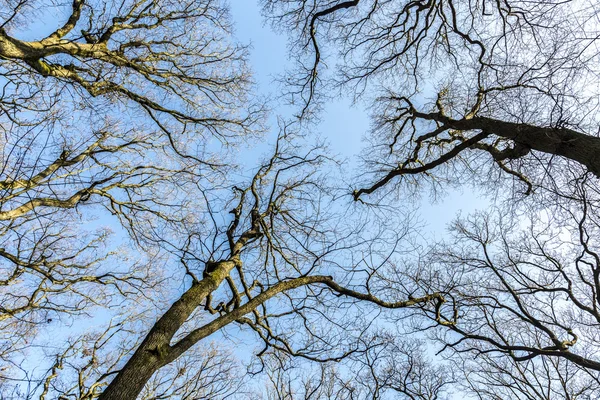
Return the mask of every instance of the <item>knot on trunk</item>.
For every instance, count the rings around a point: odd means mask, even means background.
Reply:
[[[157,360],[161,361],[165,360],[169,352],[169,347],[170,346],[161,344],[147,350],[147,352],[154,356]]]

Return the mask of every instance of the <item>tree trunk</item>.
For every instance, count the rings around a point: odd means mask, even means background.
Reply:
[[[218,262],[213,272],[209,274],[201,281],[194,283],[170,308],[154,325],[142,343],[103,393],[99,396],[99,400],[135,400],[146,383],[157,370],[167,363],[168,358],[171,348],[170,343],[175,334],[192,313],[210,293],[214,292],[240,260],[236,258],[232,260]]]
[[[566,128],[541,127],[523,123],[516,123],[483,117],[476,117],[469,119],[455,120],[438,113],[423,113],[415,112],[415,117],[439,122],[453,129],[462,130],[479,130],[512,140],[533,150],[564,157],[582,164],[591,172],[600,178],[600,138]]]

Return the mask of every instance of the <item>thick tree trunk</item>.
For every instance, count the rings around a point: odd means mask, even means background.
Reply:
[[[169,362],[169,353],[171,349],[171,340],[177,331],[207,296],[214,291],[229,274],[240,259],[219,262],[212,273],[208,274],[203,280],[193,284],[170,308],[154,325],[142,343],[99,398],[101,400],[135,400],[146,383],[159,368]]]
[[[355,200],[359,199],[362,194],[370,194],[384,186],[397,176],[423,173],[447,162],[469,148],[481,148],[481,141],[493,135],[513,140],[517,146],[512,149],[497,151],[494,157],[507,157],[511,158],[520,157],[532,150],[563,157],[577,162],[600,178],[600,138],[565,128],[542,127],[523,123],[516,123],[483,117],[464,118],[459,120],[453,119],[439,112],[431,113],[423,113],[411,108],[409,113],[414,117],[421,120],[434,121],[438,124],[437,134],[448,130],[467,131],[479,131],[479,133],[465,140],[438,158],[425,164],[414,167],[401,167],[393,169],[385,176],[369,187],[355,190],[353,194]]]
[[[533,150],[564,157],[582,164],[591,172],[600,177],[600,138],[565,128],[541,127],[529,124],[508,122],[484,117],[475,117],[470,119],[454,120],[439,113],[423,113],[415,112],[416,117],[439,122],[453,129],[462,130],[479,130],[512,140]]]
[[[158,362],[158,359],[147,352],[141,353],[136,352],[127,364],[125,368],[119,372],[114,380],[100,396],[99,399],[106,400],[135,400],[143,389],[145,385],[152,376],[161,366]]]

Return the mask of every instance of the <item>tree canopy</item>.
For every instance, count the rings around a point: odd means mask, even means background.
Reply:
[[[277,102],[265,101],[252,77],[248,46],[236,37],[227,4],[221,0],[168,1],[136,0],[55,2],[5,0],[0,5],[0,388],[0,398],[73,399],[437,399],[465,398],[488,399],[591,399],[600,389],[600,253],[598,249],[600,185],[598,42],[600,5],[588,0],[553,1],[371,0],[336,1],[262,0],[263,14],[274,30],[288,37],[291,66],[276,87],[295,111],[271,127],[269,113],[278,114]],[[311,132],[319,120],[337,117],[323,113],[324,103],[348,96],[373,117],[358,171],[352,171]],[[413,209],[429,189],[442,204],[447,190],[476,190],[489,198],[491,208],[457,218],[440,240],[424,234]],[[245,148],[268,137],[268,150],[248,163]],[[34,23],[46,11],[58,17],[43,17],[44,29]]]

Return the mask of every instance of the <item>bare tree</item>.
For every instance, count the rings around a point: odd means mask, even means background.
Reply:
[[[76,92],[83,90],[86,97],[103,97],[131,103],[147,113],[165,132],[171,119],[199,134],[214,135],[224,138],[247,126],[247,119],[235,117],[245,110],[239,107],[239,99],[247,98],[248,75],[245,69],[244,48],[228,44],[229,25],[226,7],[219,1],[181,2],[130,1],[110,3],[78,1],[73,2],[64,23],[45,37],[32,41],[25,41],[17,38],[33,8],[44,5],[27,2],[10,4],[1,26],[0,52],[6,76],[12,78],[6,84],[5,100],[11,100],[7,95],[20,94],[15,89],[21,86],[28,86],[33,95],[46,96],[45,86],[49,84],[61,91],[61,97],[68,86]],[[6,112],[31,108],[31,98],[26,103],[5,101]]]
[[[360,339],[369,327],[339,314],[330,305],[339,302],[347,312],[356,316],[355,302],[390,309],[405,308],[418,303],[445,301],[438,292],[407,299],[404,292],[384,289],[378,271],[395,253],[394,249],[361,271],[353,267],[364,261],[347,252],[361,246],[373,250],[380,231],[370,241],[357,234],[363,226],[345,226],[328,219],[328,193],[316,169],[327,159],[318,147],[302,154],[284,133],[277,141],[275,151],[248,181],[234,179],[230,144],[261,129],[262,108],[252,103],[245,48],[231,43],[226,7],[217,0],[178,2],[139,1],[95,2],[76,0],[69,7],[51,2],[6,2],[1,13],[0,46],[2,156],[0,210],[2,249],[2,309],[3,361],[13,369],[2,376],[5,396],[92,399],[184,396],[225,398],[240,389],[228,356],[209,349],[190,349],[210,335],[235,323],[254,332],[265,348],[320,362],[338,360],[369,349]],[[119,306],[128,322],[110,323],[106,329],[73,337],[63,346],[44,348],[51,365],[45,374],[34,376],[23,357],[32,352],[37,330],[57,318],[68,323],[68,316],[93,315],[98,306]],[[62,15],[63,21],[41,36],[26,27],[43,6]],[[85,223],[108,220],[124,228],[113,237],[102,226],[81,227]],[[160,307],[160,295],[176,297],[170,308]],[[161,269],[164,264],[181,266],[180,273]],[[301,334],[289,333],[289,326],[304,326]],[[178,277],[176,285],[164,279],[166,274]]]
[[[358,397],[360,393],[358,388],[348,379],[344,380],[339,374],[335,366],[330,363],[319,363],[314,372],[312,368],[302,365],[294,365],[297,359],[293,359],[284,353],[272,352],[261,358],[261,369],[267,375],[265,389],[256,394],[256,398],[272,400],[317,399],[328,399],[332,400],[353,399]]]
[[[465,361],[473,372],[468,374],[469,384],[483,398],[501,398],[505,396],[520,398],[588,398],[598,391],[599,367],[596,345],[598,332],[597,303],[598,297],[596,238],[597,214],[591,211],[593,203],[587,198],[576,207],[571,202],[551,211],[532,210],[526,231],[507,217],[496,215],[480,215],[457,221],[453,228],[456,240],[440,246],[431,253],[418,279],[429,291],[434,287],[447,294],[448,307],[442,305],[442,310],[426,310],[449,330],[434,335],[445,346],[441,349],[466,360],[475,355],[474,361]]]
[[[597,136],[597,29],[598,7],[585,1],[563,2],[544,0],[534,2],[506,1],[491,3],[484,1],[323,1],[317,2],[266,0],[265,13],[277,27],[291,27],[294,55],[298,61],[291,83],[291,94],[302,98],[305,114],[314,108],[332,85],[341,89],[348,89],[359,98],[373,99],[373,113],[376,124],[374,148],[370,149],[367,166],[374,181],[355,191],[355,198],[371,193],[388,183],[428,174],[442,179],[444,166],[464,166],[463,171],[479,168],[483,164],[495,164],[502,171],[525,182],[524,193],[532,190],[527,165],[542,158],[546,165],[556,156],[581,164],[596,176],[600,171],[596,154],[600,142]]]
[[[74,1],[70,6],[51,1],[8,1],[0,5],[0,134],[0,338],[1,379],[14,379],[23,358],[40,344],[32,342],[44,328],[62,324],[66,327],[79,317],[95,315],[99,306],[125,306],[169,291],[163,280],[169,275],[158,267],[164,264],[171,248],[162,247],[162,240],[180,234],[203,202],[201,193],[230,170],[226,154],[215,155],[238,139],[260,131],[261,106],[252,105],[245,47],[232,42],[227,7],[219,1],[186,2],[123,1],[111,2]],[[47,32],[31,24],[42,18]],[[52,22],[51,13],[60,17]]]
[[[597,334],[598,252],[596,244],[599,164],[598,151],[598,6],[585,1],[395,1],[321,1],[317,2],[265,0],[265,13],[279,27],[290,27],[298,69],[292,71],[290,95],[302,101],[301,117],[307,117],[336,87],[370,103],[374,122],[360,186],[353,193],[356,201],[398,201],[390,192],[402,194],[426,183],[443,190],[447,184],[476,184],[500,199],[519,198],[519,203],[504,203],[496,218],[483,215],[459,221],[452,228],[457,240],[432,248],[419,267],[401,272],[414,280],[417,289],[444,293],[447,300],[439,309],[424,307],[435,323],[415,322],[425,329],[442,326],[443,330],[433,330],[446,350],[462,361],[475,356],[466,387],[481,398],[590,398],[598,388]],[[508,191],[506,180],[515,181]],[[530,227],[522,232],[524,222]]]
[[[102,331],[90,332],[69,339],[65,345],[59,344],[62,349],[54,354],[48,349],[48,356],[53,361],[47,371],[38,377],[32,376],[29,370],[23,371],[27,379],[21,379],[21,385],[5,385],[12,389],[12,393],[7,390],[1,393],[4,399],[69,399],[90,400],[96,398],[106,385],[106,379],[115,373],[117,367],[133,348],[139,344],[139,336],[137,332],[139,320],[134,320],[130,317],[120,322],[111,321]],[[224,399],[236,394],[241,394],[245,380],[239,364],[228,352],[214,344],[210,344],[200,352],[186,355],[154,376],[146,386],[139,398],[147,400],[153,400],[173,398]]]
[[[394,254],[394,249],[370,271],[360,271],[349,263],[346,272],[338,266],[346,251],[365,243],[373,247],[376,240],[357,237],[355,228],[349,231],[331,222],[328,213],[335,208],[325,202],[324,183],[320,181],[315,168],[328,159],[315,148],[300,156],[284,134],[278,141],[273,156],[262,165],[247,185],[234,185],[230,207],[218,209],[212,203],[207,206],[214,224],[209,236],[199,230],[189,236],[189,245],[181,254],[181,261],[189,277],[189,287],[153,325],[140,345],[102,393],[100,399],[135,398],[154,373],[181,356],[193,346],[217,331],[235,323],[250,328],[265,345],[262,353],[271,348],[298,357],[319,362],[339,360],[356,353],[363,353],[371,346],[364,346],[359,339],[365,328],[350,317],[355,302],[387,309],[405,308],[418,303],[443,302],[443,297],[437,293],[425,293],[420,297],[406,299],[402,291],[385,291],[377,271],[387,265]],[[231,207],[232,221],[222,226],[224,211]],[[208,313],[216,316],[204,321],[202,315]],[[378,293],[390,295],[391,301],[379,297]],[[340,315],[343,308],[348,308],[347,315]]]

